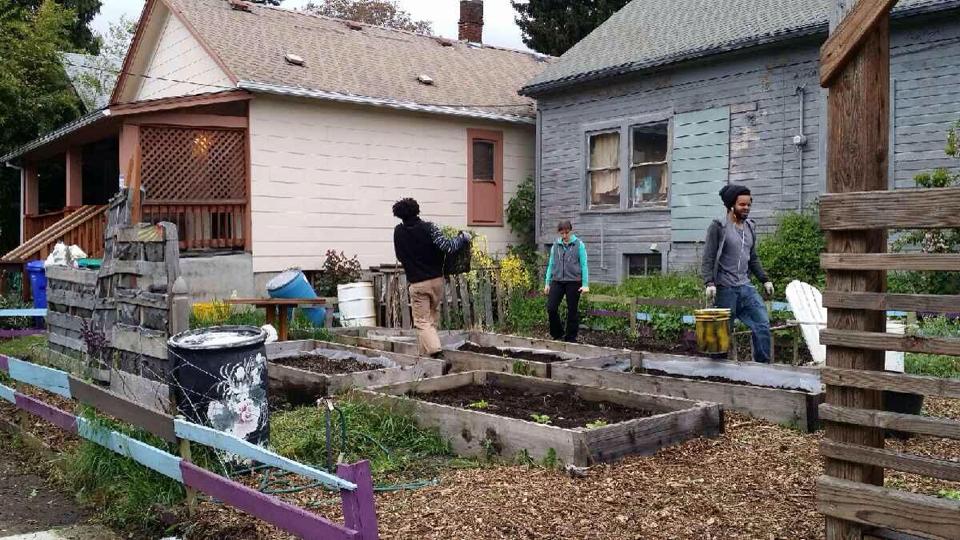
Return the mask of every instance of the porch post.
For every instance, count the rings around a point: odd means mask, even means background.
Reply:
[[[82,152],[80,147],[74,146],[70,146],[66,152],[66,190],[65,205],[66,209],[72,209],[82,206],[83,202],[82,173]]]
[[[38,214],[39,206],[37,166],[35,162],[24,162],[21,172],[21,244],[28,239],[27,232],[27,217]]]

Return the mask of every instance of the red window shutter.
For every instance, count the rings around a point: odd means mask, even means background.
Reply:
[[[468,225],[495,226],[503,226],[503,133],[498,131],[467,129],[467,189]]]

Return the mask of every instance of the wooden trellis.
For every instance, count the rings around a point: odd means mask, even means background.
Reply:
[[[145,126],[141,130],[141,146],[143,154],[141,167],[142,185],[145,190],[145,201],[158,203],[195,202],[215,203],[246,202],[245,130],[235,129],[192,128]]]
[[[891,531],[929,538],[960,539],[960,503],[883,487],[884,468],[947,480],[960,481],[960,462],[883,449],[886,429],[960,440],[960,421],[883,411],[882,391],[893,391],[960,399],[960,381],[883,372],[885,350],[960,355],[960,340],[885,334],[885,310],[955,311],[960,298],[886,293],[886,271],[960,271],[960,255],[887,253],[887,229],[922,229],[960,227],[960,188],[888,191],[889,101],[890,74],[889,13],[897,0],[861,0],[857,2],[834,1],[841,14],[846,3],[852,6],[821,50],[821,84],[829,88],[827,190],[821,202],[821,228],[827,232],[827,252],[820,261],[828,276],[824,304],[828,309],[828,328],[821,332],[821,342],[827,345],[827,365],[821,376],[827,387],[826,403],[820,407],[820,418],[826,422],[826,437],[820,449],[825,458],[825,474],[817,482],[817,507],[826,517],[826,539],[889,537]]]

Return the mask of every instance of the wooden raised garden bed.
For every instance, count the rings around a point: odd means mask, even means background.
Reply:
[[[319,397],[335,394],[351,388],[359,388],[413,380],[442,375],[443,361],[316,340],[299,340],[267,344],[268,372],[272,391],[279,391],[294,403],[310,403]],[[352,358],[337,358],[332,355],[324,355],[323,351],[340,351],[357,355]],[[384,368],[384,359],[396,365]]]
[[[699,400],[717,403],[728,409],[783,425],[793,426],[808,433],[818,428],[818,406],[825,400],[818,369],[773,364],[741,363],[676,355],[645,353],[641,362],[604,359],[580,359],[553,367],[553,378],[560,381]]]
[[[649,455],[664,447],[700,436],[717,436],[722,430],[722,412],[718,405],[690,400],[558,382],[550,380],[496,372],[474,371],[415,381],[367,388],[359,393],[369,399],[401,408],[413,407],[413,413],[421,426],[439,428],[440,433],[451,441],[453,449],[460,455],[498,457],[511,459],[524,454],[533,459],[556,458],[562,463],[580,466],[609,461],[631,454]]]
[[[336,328],[333,332],[339,342],[350,345],[400,353],[415,356],[419,354],[417,338],[417,330],[374,327],[356,327],[354,328]],[[462,331],[439,331],[442,346],[463,340],[467,333]]]

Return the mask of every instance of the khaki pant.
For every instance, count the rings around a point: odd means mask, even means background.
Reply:
[[[419,330],[418,335],[419,351],[421,355],[431,355],[442,350],[437,330],[438,319],[441,295],[443,294],[443,278],[439,277],[409,285],[409,290],[412,308],[414,327]]]

